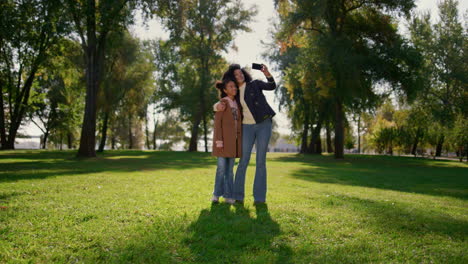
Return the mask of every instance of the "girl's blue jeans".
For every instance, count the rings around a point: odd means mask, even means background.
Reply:
[[[213,196],[222,196],[226,199],[228,198],[232,198],[233,190],[233,176],[234,178],[233,170],[235,158],[217,157],[217,166],[215,180]]]

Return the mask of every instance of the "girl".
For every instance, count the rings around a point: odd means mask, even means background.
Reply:
[[[220,101],[226,104],[226,111],[216,111],[214,125],[213,148],[212,155],[218,157],[214,189],[212,200],[213,203],[218,203],[220,195],[224,197],[226,203],[234,204],[233,193],[233,169],[235,158],[241,156],[241,113],[236,83],[231,79],[223,79],[223,81],[216,83],[216,87],[219,91],[220,95]]]

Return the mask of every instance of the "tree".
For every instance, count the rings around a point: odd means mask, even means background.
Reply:
[[[22,123],[27,111],[33,83],[38,71],[50,54],[50,49],[66,31],[67,25],[64,20],[64,15],[59,1],[51,1],[31,0],[19,1],[7,0],[0,3],[0,103],[2,107],[0,111],[0,143],[2,149],[14,149],[14,144],[17,132]]]
[[[430,126],[431,119],[427,110],[423,106],[416,102],[411,107],[409,111],[407,120],[405,125],[407,132],[408,141],[410,149],[410,153],[415,156],[417,155],[419,145],[423,142],[425,137],[427,133],[427,127]]]
[[[466,84],[468,81],[468,57],[466,41],[468,34],[466,28],[464,29],[462,24],[458,16],[458,1],[450,0],[446,0],[439,3],[439,21],[432,26],[429,13],[422,14],[413,18],[409,27],[412,41],[419,51],[424,57],[425,61],[423,69],[426,82],[423,95],[420,99],[420,103],[426,108],[430,110],[433,119],[440,124],[443,129],[437,132],[437,143],[435,156],[440,156],[447,133],[452,127],[458,114],[468,117],[468,110],[466,106],[468,95],[466,92]]]
[[[465,132],[468,131],[468,119],[464,117],[461,115],[457,115],[454,123],[453,128],[448,135],[448,142],[452,144],[454,149],[455,149],[459,158],[460,162],[462,162],[464,156],[467,156],[467,162],[468,160],[468,134]]]
[[[236,33],[240,31],[250,31],[247,25],[256,11],[255,9],[245,9],[240,1],[226,0],[187,0],[187,1],[172,2],[171,11],[163,21],[171,33],[171,44],[177,47],[179,54],[178,61],[170,64],[177,64],[177,68],[170,66],[170,69],[179,71],[177,74],[181,79],[169,82],[177,85],[170,88],[175,91],[169,93],[177,102],[182,116],[190,123],[191,137],[188,151],[197,151],[200,127],[201,124],[204,135],[205,151],[208,152],[208,123],[212,115],[211,105],[216,101],[216,91],[213,87],[215,80],[220,78],[222,71],[226,69],[226,63],[220,54],[227,51]]]
[[[372,97],[360,98],[356,98],[351,102],[350,111],[352,114],[352,119],[357,127],[357,153],[361,153],[361,138],[362,132],[365,127],[363,129],[363,116],[366,115],[366,112],[371,112],[375,110],[382,102],[383,96],[378,96],[373,93]]]
[[[58,42],[53,48],[54,55],[47,58],[46,63],[40,68],[33,84],[30,102],[28,109],[29,120],[35,124],[43,133],[42,143],[41,147],[45,149],[47,145],[47,141],[50,133],[57,133],[66,134],[69,148],[72,148],[72,142],[74,131],[78,124],[81,110],[82,102],[80,95],[82,91],[83,72],[81,71],[83,64],[79,44],[68,39],[62,38]]]
[[[352,132],[352,127],[348,124],[345,128],[345,148],[348,149],[353,149],[355,145],[355,139]]]
[[[80,1],[66,0],[68,13],[73,20],[75,30],[79,38],[84,54],[86,66],[86,89],[85,110],[80,141],[80,146],[78,152],[78,156],[87,157],[92,157],[96,156],[95,147],[96,140],[95,135],[96,128],[97,98],[100,87],[102,81],[106,50],[107,39],[110,33],[114,31],[118,32],[123,30],[125,26],[133,22],[132,18],[132,13],[136,8],[141,7],[146,11],[152,12],[157,15],[161,15],[168,7],[170,1],[164,1],[110,0],[99,1],[93,0]]]
[[[292,121],[292,130],[300,137],[300,153],[310,153],[321,154],[322,150],[321,141],[321,130],[324,123],[328,122],[331,114],[327,108],[330,102],[329,89],[330,84],[320,64],[320,58],[315,55],[314,48],[308,35],[299,33],[284,41],[282,40],[284,36],[281,30],[275,36],[276,41],[280,42],[281,50],[276,49],[276,43],[270,43],[270,52],[264,55],[269,59],[274,62],[284,75],[282,84],[278,90],[280,91],[280,106],[288,109],[288,115]],[[288,44],[287,41],[293,42],[295,44]],[[309,141],[309,132],[311,136]]]
[[[335,158],[343,158],[344,144],[345,109],[350,106],[355,98],[372,98],[376,94],[375,85],[384,82],[389,83],[394,90],[403,92],[410,97],[419,86],[419,75],[416,71],[419,64],[419,55],[397,32],[393,18],[389,15],[390,11],[394,14],[408,14],[414,6],[414,0],[391,1],[387,0],[365,1],[339,0],[291,1],[279,1],[278,10],[286,14],[284,18],[285,22],[284,31],[290,35],[306,32],[311,35],[311,39],[314,43],[316,57],[320,58],[322,73],[321,77],[330,76],[333,84],[330,88],[330,93],[333,98],[335,138]]]
[[[155,144],[157,139],[159,141],[159,145],[154,148],[155,149],[164,150],[168,151],[173,149],[172,148],[178,143],[190,140],[185,136],[185,131],[182,124],[179,119],[176,111],[170,111],[164,113],[164,119],[160,120],[158,127],[158,132],[156,137],[155,135]]]
[[[120,118],[126,115],[130,120],[131,125],[133,117],[146,117],[146,107],[149,101],[148,95],[153,93],[154,84],[153,75],[154,67],[152,58],[150,52],[146,50],[144,45],[137,39],[131,36],[127,30],[123,32],[116,32],[110,35],[109,42],[113,43],[107,54],[103,79],[102,88],[98,96],[98,104],[102,118],[101,133],[100,142],[98,152],[103,152],[106,143],[108,127],[110,122],[114,122],[118,113]]]
[[[378,110],[376,115],[373,121],[372,128],[370,129],[371,141],[374,147],[378,153],[384,153],[388,154],[393,155],[395,144],[397,140],[397,135],[398,131],[397,126],[395,120],[395,114],[396,110],[391,101],[387,100]]]

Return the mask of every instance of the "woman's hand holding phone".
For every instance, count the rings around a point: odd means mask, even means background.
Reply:
[[[263,64],[253,63],[252,64],[252,69],[260,70],[260,71],[264,73],[267,78],[271,77],[271,73],[268,70],[267,66]]]
[[[262,64],[262,68],[261,70],[267,78],[272,77],[272,76],[268,69],[266,65]]]

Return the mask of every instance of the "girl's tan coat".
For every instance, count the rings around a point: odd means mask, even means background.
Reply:
[[[241,111],[239,107],[237,113],[238,116],[237,121],[237,125],[234,119],[230,105],[227,99],[221,99],[220,101],[225,103],[226,107],[225,111],[220,111],[216,112],[215,116],[214,127],[213,146],[212,155],[219,157],[240,157],[242,152],[241,145],[241,131],[242,131],[241,127],[242,123],[241,118]],[[216,147],[216,141],[223,141],[223,148]]]

